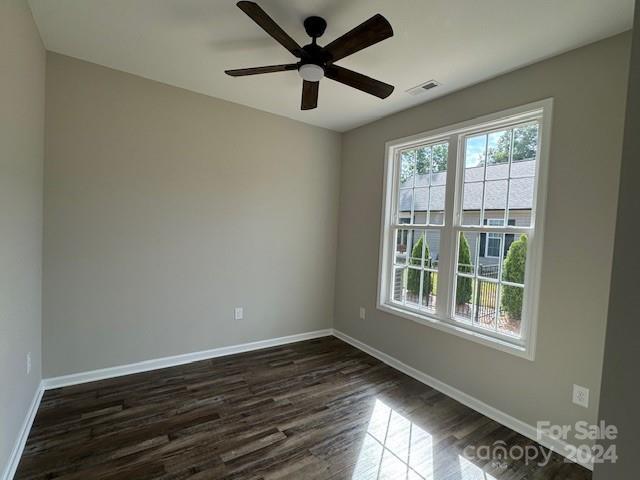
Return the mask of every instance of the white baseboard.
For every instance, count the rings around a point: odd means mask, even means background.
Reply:
[[[320,330],[287,336],[212,349],[143,361],[130,364],[83,372],[67,375],[47,378],[43,380],[45,390],[95,381],[180,365],[202,360],[261,349],[332,335],[332,329]]]
[[[9,460],[0,480],[12,480],[16,470],[43,394],[45,390],[84,383],[169,367],[217,357],[250,351],[333,335],[380,360],[390,366],[443,393],[490,418],[589,469],[593,470],[593,462],[581,462],[567,453],[575,451],[566,442],[544,434],[539,436],[536,427],[515,418],[459,390],[404,363],[397,359],[335,329],[326,329],[316,331],[190,353],[144,361],[120,366],[43,379],[36,392]]]
[[[7,464],[1,477],[2,480],[12,480],[18,467],[29,433],[37,412],[44,390],[43,384],[41,381],[35,393],[28,411],[20,430],[19,435],[15,443]]]
[[[539,432],[537,428],[489,405],[466,393],[418,370],[385,353],[374,348],[338,330],[333,329],[333,335],[342,340],[380,360],[390,366],[439,391],[501,424],[533,440],[545,447],[593,471],[593,461],[586,462],[581,461],[572,454],[576,449],[564,441]]]
[[[42,397],[45,390],[95,381],[185,364],[196,361],[272,347],[332,335],[333,329],[315,331],[224,347],[155,359],[114,367],[43,379],[40,383],[38,389],[35,394],[6,467],[1,476],[0,480],[12,480],[17,468]]]

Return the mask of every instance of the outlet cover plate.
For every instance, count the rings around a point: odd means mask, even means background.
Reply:
[[[585,387],[579,385],[573,384],[573,403],[577,405],[581,406],[588,409],[589,403],[589,389]]]
[[[241,307],[236,307],[234,310],[234,318],[235,320],[239,320],[243,319],[243,308]]]

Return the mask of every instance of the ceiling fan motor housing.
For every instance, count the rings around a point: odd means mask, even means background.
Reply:
[[[298,65],[298,71],[300,75],[304,80],[316,82],[324,77],[326,64],[331,61],[331,56],[326,50],[315,43],[315,37],[312,43],[302,47],[303,52],[304,52]],[[318,19],[324,22],[324,20],[319,17],[310,17],[305,20],[305,27],[307,27],[307,22],[311,19]],[[321,26],[323,31],[326,23]]]
[[[316,16],[309,16],[304,21],[304,27],[307,34],[315,40],[317,38],[322,36],[327,26],[327,22],[323,18]]]

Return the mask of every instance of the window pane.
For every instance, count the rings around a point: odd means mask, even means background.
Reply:
[[[486,179],[488,180],[509,179],[509,169],[510,165],[507,163],[500,163],[502,164],[487,165],[486,172]]]
[[[498,324],[498,330],[499,332],[519,337],[521,333],[522,305],[523,305],[524,288],[510,285],[503,285],[501,288],[501,301],[500,316]]]
[[[511,163],[513,164],[511,166],[510,178],[531,178],[535,177],[536,163],[535,159],[530,159]]]
[[[410,230],[398,229],[396,232],[396,241],[394,259],[394,264],[405,265],[407,262],[408,257],[407,252],[407,248],[409,244],[409,234]]]
[[[424,230],[402,229],[397,229],[395,235],[396,241],[395,248],[394,263],[397,265],[409,265],[422,267],[423,263],[424,247],[424,238],[425,234]]]
[[[432,158],[431,181],[431,185],[446,185],[446,174],[448,162],[448,143],[443,143],[432,146]]]
[[[425,230],[425,236],[426,242],[424,254],[424,268],[429,268],[433,270],[438,270],[438,261],[440,254],[440,230]]]
[[[513,135],[513,162],[517,162],[525,160],[533,160],[536,158],[538,139],[538,123],[532,123],[530,124],[514,128]]]
[[[407,267],[394,267],[393,272],[393,278],[392,293],[394,302],[403,303],[404,301],[404,295],[406,287],[407,273]]]
[[[531,225],[534,190],[534,177],[528,178],[514,178],[510,179],[508,204],[510,217],[515,216],[514,213],[519,217],[518,225],[527,227]],[[522,162],[525,163],[532,163],[530,162]]]
[[[469,275],[475,275],[476,270],[478,251],[478,244],[479,234],[474,232],[461,232],[459,237],[458,248],[458,272]]]
[[[409,150],[401,152],[400,157],[400,188],[413,187],[414,183],[415,167],[415,150]]]
[[[464,321],[471,322],[473,315],[473,305],[472,301],[474,286],[477,280],[467,277],[457,276],[456,282],[455,303],[455,317]]]
[[[478,272],[478,276],[497,280],[499,277],[500,262],[502,261],[504,240],[504,233],[490,233],[482,234],[482,243],[481,248],[483,249],[480,253]],[[501,226],[505,224],[502,218],[487,219],[486,225],[490,226]]]
[[[492,330],[496,330],[496,315],[497,293],[499,288],[499,284],[487,281],[458,276],[456,284],[456,291],[455,314],[457,319],[467,323],[471,323],[478,327]]]
[[[500,249],[504,239],[502,233],[493,233],[461,232],[458,244],[458,272],[456,276],[455,309],[455,315],[458,320],[472,323],[476,326],[496,330],[496,312],[500,263],[502,259]],[[494,248],[497,247],[497,253],[496,258],[487,258],[485,254],[487,248]],[[491,223],[497,225],[500,221],[494,219]]]
[[[414,205],[414,210],[413,223],[420,224],[426,224],[428,220],[429,194],[430,187],[422,187],[420,188],[415,188],[413,195]]]
[[[431,147],[421,147],[416,150],[416,169],[415,186],[428,186],[429,184],[430,177],[431,151]]]
[[[508,164],[511,144],[511,130],[501,130],[503,131],[493,132],[488,134],[487,147],[487,165]],[[503,178],[507,178],[506,174]]]
[[[430,195],[429,206],[430,210],[429,223],[432,225],[444,225],[444,214],[445,194],[446,186],[432,186],[430,189]]]
[[[477,283],[475,279],[476,269],[480,235],[475,232],[461,232],[458,240],[457,261],[459,274],[457,275],[454,307],[456,316],[463,320],[471,321],[474,315],[473,296],[473,292]]]
[[[467,137],[465,143],[465,168],[468,169],[484,165],[486,155],[487,135],[483,134],[477,136]]]
[[[513,160],[511,165],[508,204],[509,216],[516,211],[519,217],[518,225],[530,227],[534,200],[534,184],[536,169],[538,123],[532,123],[514,128],[513,139]]]
[[[488,180],[509,179],[509,158],[511,143],[512,129],[489,133],[488,135],[487,164],[485,178]]]
[[[484,210],[485,220],[491,217],[496,218],[504,218],[506,207],[507,209],[507,194],[508,180],[494,180],[485,182],[484,190]]]
[[[436,306],[437,288],[438,273],[426,270],[425,270],[423,274],[423,282],[422,307],[431,310],[435,310]]]
[[[421,307],[433,309],[435,306],[435,283],[437,278],[437,274],[440,240],[440,230],[413,230],[410,235],[413,239],[409,263],[410,268],[407,273],[406,284],[406,304],[416,308]]]
[[[480,225],[481,220],[479,214],[482,208],[483,196],[484,167],[487,135],[479,135],[481,136],[469,137],[465,140],[465,162],[463,194],[463,206],[462,225]]]
[[[465,183],[463,189],[463,212],[461,220],[462,225],[480,225],[480,215],[482,203],[483,189],[483,182],[473,182],[471,183]]]
[[[486,135],[465,138],[465,165],[463,183],[463,206],[462,225],[481,225],[480,214],[483,202],[483,185],[485,172],[484,163],[486,151]]]
[[[418,307],[419,303],[422,277],[423,271],[419,268],[409,268],[407,272],[406,293],[406,304],[414,307]]]
[[[527,235],[521,235],[514,239],[515,235],[505,235],[505,242],[504,255],[502,269],[502,281],[524,286],[526,262],[527,256]]]
[[[425,258],[424,268],[434,270],[438,269],[439,258],[440,238],[440,230],[427,230],[425,234],[426,235]]]
[[[498,297],[499,284],[498,283],[477,279],[476,288],[473,293],[474,313],[473,323],[479,327],[494,330],[496,329],[496,308]]]
[[[398,221],[405,219],[412,220],[412,215],[411,211],[413,202],[413,189],[400,189],[398,193],[398,213],[399,217]]]
[[[410,238],[408,252],[409,261],[409,265],[415,266],[422,267],[423,261],[423,257],[425,252],[424,231],[422,230],[410,230]]]

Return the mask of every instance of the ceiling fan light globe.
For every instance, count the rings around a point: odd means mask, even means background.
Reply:
[[[299,67],[298,71],[301,78],[307,81],[313,82],[317,82],[321,80],[324,76],[324,70],[321,66],[314,64],[304,64]]]

